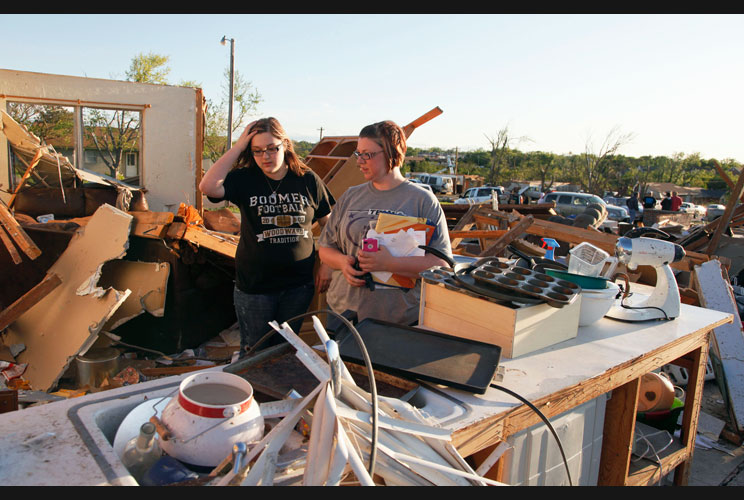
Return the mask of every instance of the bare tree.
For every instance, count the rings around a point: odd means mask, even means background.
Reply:
[[[515,143],[532,140],[525,136],[515,138],[510,136],[508,124],[499,130],[495,138],[489,136],[484,134],[491,146],[489,175],[488,182],[493,185],[501,178],[502,168],[506,163],[509,151]]]
[[[588,192],[594,192],[606,184],[612,164],[608,159],[617,153],[619,149],[633,140],[636,134],[631,133],[622,133],[619,127],[615,126],[608,133],[597,150],[592,141],[591,134],[587,139],[585,143],[585,150],[582,156],[582,163],[580,167],[580,180],[582,187]]]
[[[92,141],[99,156],[109,170],[109,175],[116,178],[117,174],[124,175],[120,168],[125,153],[137,151],[139,147],[140,119],[139,112],[120,110],[109,110],[86,108],[84,119],[84,130],[86,138]]]

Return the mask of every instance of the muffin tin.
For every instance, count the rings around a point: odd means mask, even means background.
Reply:
[[[544,273],[494,259],[487,261],[480,261],[478,266],[470,271],[470,275],[479,283],[486,286],[495,287],[527,295],[541,300],[554,307],[562,307],[573,302],[581,291],[581,287],[575,283],[559,279]]]
[[[543,302],[543,300],[531,296],[481,283],[477,281],[469,274],[471,268],[467,268],[463,270],[457,268],[457,276],[451,268],[443,267],[435,267],[420,274],[425,281],[462,293],[479,298],[495,302],[510,302],[516,305],[529,304],[538,304]]]

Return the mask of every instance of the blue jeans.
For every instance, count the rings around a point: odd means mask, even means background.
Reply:
[[[275,320],[280,325],[292,317],[306,313],[314,295],[314,283],[311,282],[300,286],[272,293],[262,294],[248,294],[235,287],[234,292],[234,303],[240,331],[241,343],[241,357],[245,354],[246,349],[251,347],[270,331],[275,333],[272,337],[260,345],[259,349],[276,345],[284,341],[283,337],[272,329],[268,323]],[[294,332],[298,333],[305,318],[300,318],[288,324]]]

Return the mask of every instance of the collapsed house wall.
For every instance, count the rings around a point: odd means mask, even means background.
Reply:
[[[147,201],[151,210],[176,212],[181,202],[194,204],[196,195],[196,171],[201,168],[201,131],[197,129],[197,104],[202,95],[198,89],[191,88],[49,74],[0,69],[0,109],[6,110],[7,101],[113,108],[125,107],[142,111],[142,145],[140,171],[140,185],[147,190]],[[6,138],[0,133],[0,183],[6,191],[10,185],[8,146]],[[3,201],[8,202],[10,195],[0,192]]]

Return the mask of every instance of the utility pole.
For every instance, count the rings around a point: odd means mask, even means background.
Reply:
[[[228,111],[227,142],[225,151],[229,150],[232,145],[232,123],[234,91],[234,55],[235,39],[223,36],[220,43],[224,46],[228,40],[230,43],[230,81]]]
[[[323,131],[323,127],[321,127],[318,129],[320,132],[320,136],[319,140],[322,140],[323,134],[322,136]]]

